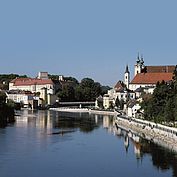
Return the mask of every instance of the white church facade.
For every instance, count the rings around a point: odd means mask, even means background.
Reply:
[[[148,93],[152,94],[154,90],[157,83],[157,82],[161,82],[163,81],[168,82],[172,80],[174,69],[175,71],[175,67],[174,65],[160,66],[147,66],[144,64],[144,60],[142,56],[140,59],[139,54],[136,61],[136,63],[134,66],[134,75],[132,81],[130,78],[130,74],[129,69],[127,64],[124,75],[124,81],[118,81],[114,88],[108,91],[108,93],[103,96],[103,107],[106,109],[116,105],[116,99],[122,100],[126,102],[137,99],[140,97],[142,92]]]

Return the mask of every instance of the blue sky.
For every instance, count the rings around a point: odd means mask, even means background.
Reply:
[[[36,75],[38,71],[47,71],[50,73],[76,77],[79,80],[85,77],[90,77],[104,85],[108,85],[113,86],[120,78],[121,80],[127,63],[132,71],[138,52],[143,53],[146,65],[154,65],[177,64],[177,25],[176,21],[177,13],[177,1],[175,0],[95,0],[0,0],[0,7],[0,73],[11,73],[26,74],[32,77]]]

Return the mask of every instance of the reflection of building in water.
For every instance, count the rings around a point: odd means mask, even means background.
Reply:
[[[103,118],[103,128],[109,129],[108,130],[109,132],[113,132],[113,122],[112,118],[109,117],[111,116],[104,115]]]
[[[128,135],[125,135],[124,140],[124,144],[126,151],[127,152],[128,152],[129,144],[129,139]]]
[[[51,114],[50,116],[50,111],[45,112],[47,111],[40,111],[38,114],[38,116],[36,120],[36,126],[40,128],[51,129],[53,125],[52,126]]]
[[[141,158],[141,147],[140,143],[134,142],[133,141],[134,147],[134,152],[138,160],[139,159]]]
[[[115,124],[114,128],[115,134],[116,135],[120,137],[124,137],[124,146],[126,150],[127,153],[129,148],[130,143],[130,139],[134,148],[134,152],[136,156],[137,159],[141,159],[141,146],[140,137],[135,133],[125,128],[125,130],[123,127],[119,127],[115,122],[114,126]]]
[[[95,115],[95,123],[98,124],[98,115]]]
[[[38,128],[43,129],[51,129],[53,127],[52,123],[52,119],[50,113],[50,111],[37,111],[25,109],[26,110],[24,110],[20,112],[20,116],[16,116],[16,125],[19,126],[27,127],[31,125],[32,125]]]
[[[17,112],[16,121],[16,126],[19,127],[27,127],[35,124],[36,116],[36,114],[32,112],[34,111],[32,110],[25,109],[24,111]]]
[[[109,126],[109,116],[103,116],[103,128],[109,128],[110,124]]]

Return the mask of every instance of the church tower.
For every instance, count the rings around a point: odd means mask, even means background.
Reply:
[[[125,84],[127,88],[129,88],[130,78],[130,73],[128,67],[128,66],[127,64],[126,69],[124,75],[124,84]]]
[[[141,72],[144,67],[144,63],[143,56],[141,56],[141,60],[138,53],[138,55],[135,66],[135,71],[134,75],[135,77],[138,73],[142,73]]]

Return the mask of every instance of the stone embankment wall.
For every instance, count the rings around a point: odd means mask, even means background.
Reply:
[[[117,126],[127,127],[125,128],[131,131],[137,132],[140,136],[155,142],[161,145],[165,145],[166,147],[170,147],[170,149],[174,149],[177,153],[177,129],[165,126],[151,122],[137,119],[132,119],[125,117],[126,118],[121,117],[117,117],[116,122]]]

